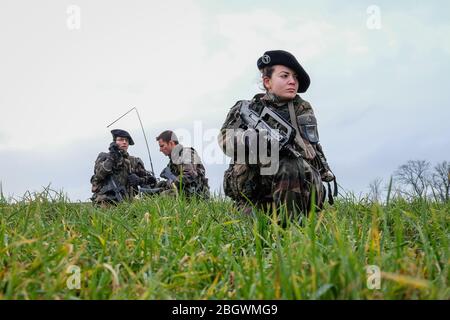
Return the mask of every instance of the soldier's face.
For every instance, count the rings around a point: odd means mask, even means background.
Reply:
[[[129,146],[129,143],[128,138],[122,137],[117,137],[115,141],[117,145],[118,145],[121,150],[127,151]]]
[[[299,85],[298,81],[297,76],[293,70],[285,66],[279,65],[274,66],[274,71],[271,77],[264,77],[263,80],[265,88],[270,92],[274,94],[283,100],[291,100],[296,96]]]
[[[157,141],[159,142],[158,143],[160,148],[160,153],[161,151],[164,155],[168,156],[171,154],[172,150],[176,145],[175,145],[174,141],[172,141],[166,142],[161,139]]]

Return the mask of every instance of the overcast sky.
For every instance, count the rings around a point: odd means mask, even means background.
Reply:
[[[228,160],[218,148],[215,137],[229,110],[237,100],[248,99],[260,91],[256,61],[266,50],[283,49],[293,53],[311,76],[311,87],[302,97],[311,103],[318,119],[321,143],[340,184],[347,190],[366,193],[368,184],[375,178],[387,179],[398,166],[411,159],[425,159],[433,163],[450,159],[449,101],[450,57],[450,4],[446,1],[351,1],[314,1],[175,1],[20,1],[1,0],[0,5],[0,180],[5,196],[19,198],[27,191],[38,191],[50,184],[53,189],[65,191],[71,200],[85,200],[90,197],[90,179],[97,154],[106,150],[111,140],[108,124],[132,107],[137,107],[143,121],[156,174],[162,170],[168,160],[159,153],[154,137],[164,129],[173,129],[184,138],[184,144],[196,147],[204,161],[212,190],[219,191]],[[129,149],[132,155],[141,157],[150,169],[147,152],[137,117],[133,112],[113,127],[129,130],[137,144]]]

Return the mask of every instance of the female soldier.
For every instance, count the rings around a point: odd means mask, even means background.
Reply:
[[[317,124],[311,105],[296,93],[305,93],[311,83],[308,75],[293,55],[288,52],[279,50],[265,52],[257,61],[257,66],[261,73],[265,94],[258,94],[250,101],[242,100],[237,102],[230,110],[219,135],[219,143],[225,153],[233,159],[224,176],[224,188],[225,194],[235,200],[244,212],[251,213],[250,203],[262,209],[267,209],[273,202],[278,210],[283,206],[290,217],[301,212],[306,214],[311,207],[311,200],[315,199],[314,203],[319,210],[323,207],[326,190],[321,180],[328,182],[336,180],[329,167],[318,139]],[[267,114],[267,109],[293,128],[288,144],[279,150],[271,151],[272,156],[277,152],[278,157],[271,157],[271,161],[278,161],[278,169],[274,174],[263,175],[261,170],[264,166],[259,160],[255,163],[249,162],[248,155],[254,152],[262,139],[267,139],[268,144],[271,139],[258,134],[258,140],[247,139],[249,130],[254,130],[248,122],[244,112],[250,111],[255,115]],[[266,120],[270,127],[274,129],[281,129],[280,121]],[[239,150],[245,150],[245,156],[240,158]],[[329,185],[329,201],[332,202],[331,189]],[[238,161],[244,157],[245,161]]]

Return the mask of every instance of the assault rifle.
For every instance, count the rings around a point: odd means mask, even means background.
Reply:
[[[109,176],[107,180],[107,183],[100,189],[99,193],[107,196],[109,200],[116,202],[121,202],[123,201],[126,194],[126,190],[124,186],[118,184],[113,177],[114,176]]]
[[[250,109],[250,103],[246,102],[241,107],[240,112],[241,118],[248,129],[254,129],[257,131],[267,131],[268,139],[278,141],[280,150],[284,149],[288,151],[297,158],[302,155],[291,146],[295,138],[295,131],[294,127],[274,111],[265,106],[261,110],[259,114],[254,110]],[[270,120],[278,125],[276,130],[268,124],[269,119]]]
[[[139,194],[151,195],[158,194],[165,190],[167,189],[163,187],[157,187],[153,188],[149,187],[139,187]],[[160,177],[167,179],[167,186],[171,186],[174,181],[177,177],[173,174],[169,167],[165,167],[161,173],[160,172]]]
[[[164,187],[153,187],[155,188],[148,187],[140,187],[139,185],[139,195],[152,195],[159,194],[163,191],[168,189]],[[163,178],[167,179],[167,186],[171,186],[176,177],[171,171],[169,167],[167,167],[161,172],[160,176]]]
[[[240,110],[241,118],[248,129],[254,129],[258,131],[266,131],[268,135],[269,139],[274,139],[279,142],[280,150],[284,149],[288,151],[297,158],[301,157],[301,154],[292,147],[293,142],[295,138],[295,128],[283,118],[274,111],[265,106],[264,105],[259,114],[254,110],[250,109],[250,102],[244,102]],[[333,196],[337,196],[338,192],[337,184],[336,180],[324,158],[320,146],[320,152],[318,157],[317,157],[321,173],[324,171],[329,171],[332,175],[332,180],[325,181],[328,183],[328,192],[330,204],[333,204]],[[268,124],[268,120],[273,123],[276,123],[278,130],[275,129]],[[331,193],[330,181],[334,181],[334,194]]]
[[[142,195],[142,194],[147,195],[153,195],[161,193],[164,189],[162,188],[157,187],[155,188],[139,187],[139,194]]]

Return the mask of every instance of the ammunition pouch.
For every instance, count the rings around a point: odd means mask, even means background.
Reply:
[[[303,138],[307,140],[312,144],[316,144],[319,142],[319,138],[317,126],[317,121],[314,115],[308,114],[304,114],[297,117],[299,126],[300,133]]]

